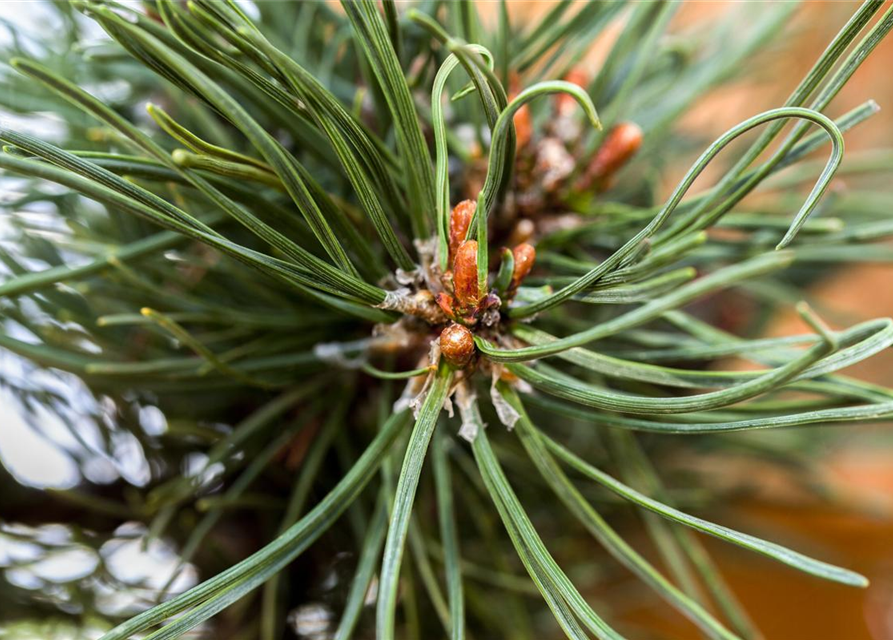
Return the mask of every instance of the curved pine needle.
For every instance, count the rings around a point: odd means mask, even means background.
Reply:
[[[752,129],[772,121],[796,118],[810,121],[822,127],[833,141],[831,155],[821,174],[791,224],[787,233],[776,248],[780,249],[789,244],[823,195],[843,157],[843,137],[835,123],[823,114],[808,109],[788,107],[768,111],[748,119],[732,128],[712,143],[695,162],[677,186],[663,207],[648,225],[631,238],[619,249],[584,276],[543,300],[510,310],[512,316],[518,318],[526,317],[553,307],[590,286],[595,282],[620,266],[645,242],[659,230],[677,207],[685,194],[700,174],[719,152],[735,139]]]
[[[435,189],[436,215],[438,238],[438,254],[442,271],[447,270],[449,226],[450,196],[447,140],[446,135],[446,125],[443,109],[442,99],[447,80],[452,72],[461,62],[455,53],[448,56],[439,69],[434,81],[431,93],[431,121],[433,129],[435,145]],[[487,58],[492,67],[492,57],[486,48],[469,44],[469,49]]]
[[[513,363],[507,365],[509,371],[547,393],[581,404],[607,410],[636,414],[682,413],[715,409],[737,403],[757,396],[780,387],[836,349],[841,336],[828,338],[812,347],[797,358],[782,366],[742,383],[719,390],[696,395],[665,398],[617,393],[568,378],[554,375],[555,371],[542,365],[537,369],[524,365]]]
[[[592,466],[553,440],[539,432],[539,436],[550,449],[561,459],[578,471],[626,500],[668,519],[766,556],[809,574],[838,583],[859,587],[868,587],[868,579],[855,572],[814,559],[772,542],[766,541],[684,513],[650,498]]]
[[[548,81],[539,83],[524,90],[511,101],[500,114],[492,131],[486,178],[477,198],[477,206],[469,228],[469,233],[474,232],[478,243],[478,284],[483,296],[487,293],[488,287],[489,256],[487,227],[489,215],[494,206],[504,178],[506,162],[510,164],[513,158],[505,158],[510,142],[510,132],[514,131],[513,118],[516,112],[535,98],[546,95],[564,93],[574,98],[583,109],[591,125],[596,128],[600,128],[601,124],[594,106],[588,94],[580,86],[564,81]]]
[[[562,359],[599,374],[622,379],[635,380],[668,386],[693,388],[722,387],[761,376],[761,371],[735,371],[691,370],[666,367],[651,363],[624,359],[577,347],[556,354]],[[848,330],[850,346],[842,346],[838,351],[823,358],[793,378],[794,381],[814,379],[844,368],[861,361],[893,345],[893,319],[879,319],[858,324]],[[697,347],[685,348],[678,350],[666,349],[659,351],[670,359],[684,359],[683,353],[696,358],[725,355],[771,348],[778,355],[778,346],[805,342],[812,343],[822,339],[814,333],[781,340],[769,339],[771,342],[737,340],[729,344],[718,345],[709,352],[710,346],[694,353]],[[553,336],[527,325],[516,325],[512,330],[513,335],[536,345],[547,344],[556,340]],[[808,384],[798,387],[804,389],[817,388]]]
[[[793,427],[815,424],[833,425],[854,422],[876,423],[893,421],[893,402],[882,402],[860,406],[826,409],[783,415],[775,415],[740,420],[724,421],[720,419],[704,421],[707,416],[700,414],[691,418],[682,414],[684,421],[674,422],[631,418],[585,408],[575,404],[571,404],[532,394],[527,402],[561,415],[582,420],[589,423],[638,431],[674,434],[696,434]]]
[[[520,362],[555,355],[569,348],[578,347],[654,320],[667,311],[677,308],[709,292],[716,291],[742,281],[781,269],[789,265],[793,259],[793,255],[785,252],[775,252],[757,257],[719,270],[680,287],[659,299],[654,300],[615,318],[596,325],[589,329],[541,346],[512,349],[499,349],[486,339],[476,336],[475,341],[479,350],[492,360],[498,362]]]

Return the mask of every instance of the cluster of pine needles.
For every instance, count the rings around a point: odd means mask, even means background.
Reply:
[[[700,97],[772,63],[785,44],[795,3],[746,3],[717,18],[669,30],[678,2],[555,2],[533,22],[517,17],[510,2],[287,2],[74,0],[53,5],[58,31],[36,39],[13,30],[3,51],[3,220],[0,346],[25,374],[0,373],[27,418],[49,409],[66,425],[79,456],[114,456],[114,444],[127,432],[151,472],[141,483],[91,484],[26,499],[10,508],[3,535],[28,536],[9,523],[63,519],[96,547],[126,522],[144,522],[144,539],[176,540],[180,566],[164,587],[144,596],[136,615],[103,613],[104,639],[201,637],[278,639],[297,630],[305,637],[448,638],[648,638],[613,609],[592,603],[598,585],[628,570],[711,639],[761,638],[703,547],[703,533],[825,580],[862,588],[863,575],[696,516],[652,461],[683,446],[701,454],[737,447],[734,431],[804,427],[773,448],[768,440],[749,440],[753,455],[800,461],[810,450],[812,426],[893,419],[893,391],[839,373],[893,345],[893,320],[828,324],[803,302],[806,286],[845,263],[893,260],[888,186],[893,156],[884,150],[844,155],[844,134],[879,111],[872,100],[832,118],[831,102],[893,26],[893,10],[874,0],[861,4],[778,108],[753,115],[713,141],[675,126]],[[90,589],[107,578],[101,563],[94,577],[35,596],[0,580],[12,609],[81,617],[93,609]],[[624,520],[631,505],[640,511],[662,564],[656,566],[605,518]],[[794,305],[804,320],[801,335],[761,338],[768,317]],[[201,581],[180,593],[172,586],[187,567],[197,567]],[[313,602],[325,605],[311,633],[300,615]],[[167,426],[159,431],[145,425],[146,408],[159,408]],[[609,43],[603,60],[591,63],[593,42]],[[709,165],[713,184],[688,193]],[[34,122],[50,119],[56,130],[35,133]]]

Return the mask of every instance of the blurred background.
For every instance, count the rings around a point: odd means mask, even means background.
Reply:
[[[735,451],[703,455],[681,449],[666,462],[715,490],[726,490],[736,506],[710,516],[730,526],[761,535],[863,573],[871,579],[871,586],[861,591],[819,581],[730,546],[706,540],[724,574],[769,640],[893,640],[893,436],[888,428],[846,427],[845,435],[815,428],[816,444],[794,472],[775,461],[741,456]],[[134,521],[120,526],[113,537],[99,545],[82,531],[65,524],[88,491],[71,491],[78,487],[122,484],[138,492],[152,477],[139,443],[124,429],[117,429],[105,455],[87,454],[94,449],[74,440],[62,420],[77,420],[75,413],[58,418],[51,410],[31,407],[26,421],[17,397],[0,388],[0,638],[39,638],[46,628],[9,620],[22,617],[22,605],[12,591],[31,590],[36,618],[61,617],[59,638],[98,637],[102,615],[119,615],[142,608],[178,565],[175,546],[163,541],[140,545],[145,529]],[[780,104],[858,5],[856,1],[803,2],[789,28],[755,64],[749,76],[705,97],[682,121],[686,134],[707,143],[734,123]],[[811,286],[812,303],[829,317],[847,323],[893,314],[893,265],[865,264],[841,269]],[[873,97],[883,112],[847,134],[847,151],[893,147],[893,39],[880,46],[834,102],[828,114],[834,117]],[[607,603],[615,613],[656,638],[698,638],[695,629],[632,579],[611,579],[587,596]],[[32,384],[46,386],[48,398],[61,393],[86,414],[105,411],[73,376],[42,375],[0,349],[0,369],[5,379],[27,376]],[[58,17],[39,2],[0,1],[0,19],[43,38],[54,31]],[[893,386],[893,355],[887,352],[848,372],[865,380]],[[736,2],[689,2],[675,18],[676,29],[729,10]],[[145,430],[161,434],[169,427],[163,414],[152,406],[143,406],[135,418]],[[510,3],[513,20],[536,20],[551,3],[526,0]],[[785,443],[786,433],[730,435],[764,449]],[[793,317],[777,316],[766,322],[767,335],[782,335],[802,330]],[[632,523],[624,533],[656,563],[645,538]],[[174,590],[188,587],[201,578],[192,566],[179,574]],[[587,555],[570,541],[568,549],[552,549],[558,557]],[[671,170],[663,178],[669,190],[688,165],[680,162],[677,176]],[[95,629],[82,605],[88,600],[98,608]],[[597,65],[607,42],[595,43],[589,65]],[[751,308],[729,308],[729,315],[753,313]],[[707,186],[714,177],[708,172],[697,184]],[[841,178],[834,188],[846,192],[846,181]],[[0,29],[2,40],[12,37],[9,29]],[[111,508],[98,499],[92,509]],[[101,564],[104,579],[93,576]],[[701,147],[690,150],[693,159]]]

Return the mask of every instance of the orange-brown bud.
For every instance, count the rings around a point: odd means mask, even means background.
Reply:
[[[480,292],[478,287],[477,264],[477,253],[478,245],[475,240],[462,242],[456,253],[453,265],[453,273],[454,295],[459,304],[460,308],[465,309],[476,306],[480,299]]]
[[[569,70],[567,74],[565,75],[564,80],[580,87],[584,89],[588,81],[588,75],[580,65]]]
[[[566,93],[560,93],[555,96],[555,110],[558,116],[567,115],[574,112],[577,107],[576,99]],[[588,76],[581,68],[577,67],[570,70],[564,78],[565,81],[576,85],[584,89],[588,81]]]
[[[640,127],[634,123],[624,122],[615,126],[610,132],[587,169],[584,178],[586,186],[596,183],[604,183],[624,165],[628,162],[641,146],[643,138],[643,133]]]
[[[515,290],[532,269],[535,261],[536,252],[533,246],[527,243],[523,243],[518,245],[512,250],[514,261],[510,290]]]
[[[533,221],[528,218],[523,218],[517,222],[511,233],[508,240],[508,244],[514,245],[529,241],[533,236],[536,230],[536,226]]]
[[[513,122],[515,129],[517,146],[519,149],[525,147],[532,137],[532,125],[530,109],[526,104],[513,114]],[[515,72],[511,72],[509,78],[509,88],[508,97],[509,101],[513,100],[521,91],[521,85],[520,76]]]
[[[513,122],[516,134],[516,142],[519,149],[526,147],[532,138],[533,129],[530,112],[528,105],[525,105],[516,111],[513,117]]]
[[[472,200],[464,200],[458,204],[451,212],[449,226],[449,242],[450,260],[452,261],[455,256],[459,246],[465,240],[468,229],[476,209],[476,202]]]
[[[521,92],[521,77],[517,71],[510,71],[508,81],[508,90],[507,95],[509,103]]]
[[[474,340],[471,332],[467,327],[457,324],[451,324],[442,331],[440,338],[440,348],[443,356],[449,364],[455,367],[464,367],[471,359],[475,350]]]

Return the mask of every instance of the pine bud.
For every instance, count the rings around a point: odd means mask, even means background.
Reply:
[[[513,117],[513,122],[515,130],[517,147],[520,149],[524,148],[530,141],[533,133],[531,115],[529,105],[525,105],[516,111]],[[521,83],[519,75],[515,72],[511,72],[509,80],[509,101],[513,100],[521,91]]]
[[[477,253],[478,245],[475,240],[462,242],[456,253],[453,265],[453,273],[454,295],[461,309],[466,309],[476,306],[480,299],[480,292],[478,287],[477,260]]]
[[[535,260],[536,252],[533,246],[527,243],[518,244],[512,251],[514,260],[514,265],[511,282],[510,290],[514,291],[533,268]]]
[[[575,98],[566,93],[560,93],[555,96],[555,110],[558,116],[566,116],[573,113],[578,108]],[[588,81],[587,74],[578,67],[570,70],[564,78],[565,81],[576,85],[584,89]]]
[[[467,327],[457,324],[451,324],[442,330],[440,337],[440,348],[443,356],[449,364],[455,367],[464,367],[470,360],[474,354],[475,348],[473,337],[471,332]]]
[[[610,132],[586,171],[583,180],[586,188],[593,183],[603,185],[621,168],[627,163],[640,147],[643,139],[643,132],[639,126],[631,122],[624,122],[615,126]]]
[[[449,242],[450,260],[453,260],[459,247],[465,240],[468,229],[476,209],[476,202],[472,200],[465,200],[456,205],[451,213],[449,225]]]
[[[531,117],[528,105],[525,105],[516,111],[513,117],[513,122],[516,134],[516,144],[520,150],[528,145],[533,136],[533,126],[531,121]]]
[[[533,236],[536,230],[536,226],[533,221],[527,218],[520,219],[513,229],[508,240],[508,244],[514,245],[529,241]]]

